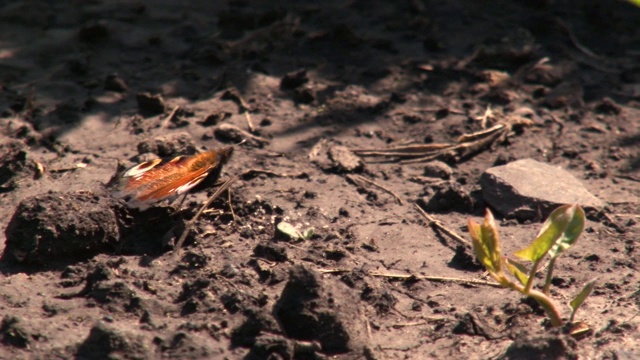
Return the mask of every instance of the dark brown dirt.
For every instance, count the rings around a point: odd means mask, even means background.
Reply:
[[[640,358],[638,249],[640,210],[640,10],[622,1],[347,1],[303,2],[227,1],[157,2],[108,1],[77,2],[13,1],[0,4],[0,226],[6,239],[0,244],[0,358],[150,358],[343,359],[506,358]],[[507,290],[420,279],[428,275],[478,280],[483,272],[468,251],[441,232],[434,232],[414,206],[416,202],[452,230],[464,236],[467,217],[480,218],[486,206],[480,193],[479,176],[490,167],[529,157],[568,170],[608,207],[591,213],[583,238],[558,261],[552,294],[564,305],[592,278],[598,277],[597,289],[575,316],[593,330],[577,340],[558,329],[550,329],[541,308]],[[179,213],[163,202],[144,212],[125,208],[106,187],[121,168],[157,156],[174,156],[233,144],[246,139],[222,171],[222,178],[260,169],[232,185],[230,203],[225,195],[196,223],[177,259],[170,249],[212,189],[191,193]],[[356,157],[357,151],[413,144],[449,143],[500,121],[519,121],[508,136],[487,147],[441,157],[438,163],[409,163]],[[524,247],[536,234],[541,223],[500,219],[504,250],[509,253]],[[275,229],[282,220],[301,230],[314,228],[313,236],[285,236]]]

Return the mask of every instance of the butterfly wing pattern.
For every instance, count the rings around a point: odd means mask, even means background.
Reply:
[[[130,168],[124,172],[114,194],[116,198],[126,199],[128,207],[144,210],[154,203],[167,199],[174,199],[190,190],[201,182],[215,169],[219,168],[227,162],[233,153],[233,147],[229,146],[221,149],[213,150],[190,156],[178,156],[167,161],[157,159],[141,163]]]

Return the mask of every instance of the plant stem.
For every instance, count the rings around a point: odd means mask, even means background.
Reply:
[[[533,283],[533,279],[534,279],[541,260],[543,259],[541,258],[539,259],[533,263],[526,285],[523,292],[526,296],[527,295],[533,290],[531,290]]]
[[[528,295],[535,299],[545,310],[550,319],[552,327],[558,327],[563,325],[563,322],[557,306],[553,300],[543,293],[539,291],[535,290],[531,290]]]
[[[558,327],[563,325],[562,318],[558,310],[557,304],[549,297],[545,294],[539,291],[535,290],[530,290],[525,293],[526,288],[516,283],[509,282],[508,287],[509,287],[531,297],[535,300],[542,306],[550,320],[553,327]]]
[[[544,286],[543,289],[543,293],[547,295],[550,295],[550,288],[552,277],[554,267],[556,258],[552,257],[549,261],[547,273]]]

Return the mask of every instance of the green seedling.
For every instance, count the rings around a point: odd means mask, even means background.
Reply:
[[[492,277],[503,287],[512,289],[531,297],[539,303],[549,317],[552,326],[556,327],[564,325],[557,303],[550,296],[550,288],[554,265],[558,257],[566,250],[576,242],[584,228],[585,220],[585,214],[582,208],[577,205],[563,205],[552,212],[537,236],[528,247],[516,252],[515,256],[522,260],[530,261],[532,265],[529,270],[524,264],[502,255],[497,227],[492,213],[487,210],[483,223],[479,224],[469,218],[468,225],[474,250],[478,259],[486,268]],[[574,314],[594,288],[595,280],[591,280],[569,304],[571,308],[570,322],[573,322]],[[549,261],[545,281],[541,291],[533,289],[533,281],[542,261],[548,255]]]
[[[283,221],[277,225],[277,230],[291,239],[296,240],[309,240],[313,236],[314,232],[313,228],[308,228],[301,233],[297,228],[291,224]]]

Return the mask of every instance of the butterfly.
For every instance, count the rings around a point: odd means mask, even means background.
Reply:
[[[233,147],[229,146],[219,149],[213,150],[190,156],[177,156],[169,160],[157,159],[140,163],[126,170],[121,176],[115,189],[114,196],[127,201],[127,206],[144,210],[153,204],[166,199],[173,200],[179,196],[186,193],[200,183],[213,172],[220,169],[230,158],[233,152]]]

